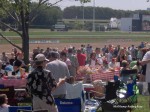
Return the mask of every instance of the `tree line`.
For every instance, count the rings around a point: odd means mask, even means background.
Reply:
[[[43,5],[43,6],[39,8],[36,10],[32,11],[32,12],[31,16],[35,16],[38,15],[34,21],[30,24],[30,28],[49,28],[53,25],[56,24],[57,21],[62,19],[83,19],[84,16],[84,19],[93,19],[93,7],[87,6],[89,7],[78,6],[74,6],[68,7],[63,10],[62,11],[60,7],[57,7],[55,6],[48,8],[45,9],[46,5]],[[102,20],[107,20],[111,18],[112,17],[120,18],[123,17],[130,17],[135,13],[146,14],[146,15],[150,14],[150,11],[143,10],[129,11],[131,10],[124,11],[126,10],[115,10],[110,8],[100,7],[95,7],[95,19]],[[1,18],[3,21],[12,25],[15,25],[15,21],[9,16],[3,16],[5,17],[1,17]],[[35,5],[39,5],[36,3],[32,3],[31,6],[31,8],[37,6]],[[84,9],[84,14],[83,12]]]

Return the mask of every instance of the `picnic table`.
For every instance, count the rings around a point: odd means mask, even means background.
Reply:
[[[120,71],[118,70],[111,71],[107,70],[108,71],[102,71],[97,73],[91,74],[89,76],[91,80],[92,81],[99,80],[106,81],[110,81],[114,79],[114,75],[119,77],[120,75]],[[76,80],[83,80],[88,76],[85,74],[77,74],[76,76]]]
[[[119,77],[120,75],[120,71],[119,70],[115,70],[113,71],[103,71],[97,74],[92,74],[91,77],[92,81],[99,80],[106,81],[110,81],[114,79],[114,75]]]

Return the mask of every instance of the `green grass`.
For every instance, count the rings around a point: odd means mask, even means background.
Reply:
[[[130,32],[132,33],[126,32],[117,31],[101,32],[94,32],[82,31],[78,31],[60,32],[52,32],[48,29],[30,29],[29,33],[30,39],[52,39],[59,40],[61,44],[62,43],[84,43],[107,42],[110,40],[116,41],[115,42],[120,40],[121,39],[125,39],[123,40],[129,39],[134,42],[146,41],[150,42],[150,33],[148,32]],[[21,43],[21,40],[17,34],[11,31],[5,31],[7,32],[2,32],[3,35],[8,37],[11,40],[16,43]],[[0,43],[4,44],[8,43],[4,40],[0,40]]]
[[[149,96],[142,96],[142,95],[138,95],[138,104],[137,105],[140,106],[140,107],[135,109],[133,112],[150,112],[150,107],[149,107]],[[141,108],[140,108],[141,107]]]
[[[149,103],[149,96],[138,95],[138,101],[137,105],[134,105],[134,110],[133,108],[132,112],[150,112]],[[98,111],[96,112],[103,112],[100,110]]]
[[[117,31],[101,32],[95,32],[81,31],[77,31],[61,32],[51,32],[50,30],[46,29],[32,29],[29,31],[29,35],[32,37],[41,36],[46,35],[47,37],[47,35],[51,37],[55,36],[58,37],[62,37],[60,36],[64,37],[61,35],[66,35],[67,37],[76,36],[81,36],[79,35],[86,37],[94,36],[98,37],[103,36],[121,36],[119,35],[124,36],[128,36],[126,37],[133,36],[137,37],[139,36],[150,37],[150,33],[142,32],[131,32],[133,33],[125,32]],[[4,35],[7,36],[18,36],[17,34],[11,31],[6,31],[1,33]]]
[[[30,39],[55,39],[60,41],[60,43],[87,43],[102,42],[106,42],[110,40],[114,40],[118,41],[118,39],[129,39],[134,42],[135,41],[139,41],[137,42],[144,41],[150,41],[150,33],[148,32],[130,32],[132,33],[126,32],[117,31],[101,32],[95,32],[81,31],[77,31],[59,32],[52,32],[48,29],[30,29],[29,34]],[[21,40],[17,34],[11,31],[7,31],[3,32],[1,30],[1,33],[5,36],[6,36],[15,43],[21,43]],[[8,43],[4,40],[2,39],[1,38],[0,43],[4,44]]]

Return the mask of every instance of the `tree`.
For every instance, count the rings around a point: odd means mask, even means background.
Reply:
[[[54,3],[53,4],[48,1],[50,0],[37,0],[36,1],[38,4],[37,6],[31,9],[31,5],[35,0],[0,0],[0,17],[2,17],[0,20],[0,24],[4,26],[9,28],[11,30],[17,33],[20,37],[22,41],[22,46],[19,46],[12,42],[6,37],[1,33],[0,34],[1,37],[7,41],[12,45],[20,50],[24,53],[24,58],[25,64],[28,64],[29,62],[29,24],[33,21],[35,20],[38,15],[31,16],[32,13],[39,8],[44,5],[46,5],[45,9],[50,7],[63,0],[58,0]],[[19,31],[16,29],[15,29],[8,24],[3,21],[3,17],[8,17],[6,16],[10,16],[15,21],[18,26],[21,26],[21,31]]]
[[[35,25],[36,27],[34,28],[37,28],[37,26],[40,28],[51,28],[49,27],[57,23],[57,20],[61,20],[62,18],[62,12],[60,8],[58,7],[51,7],[45,10],[42,9],[46,6],[41,6],[43,7],[39,8],[39,11],[36,11],[32,13],[34,14],[38,13],[39,15],[40,16],[36,16],[38,17],[32,22],[30,27],[33,27],[33,29]]]

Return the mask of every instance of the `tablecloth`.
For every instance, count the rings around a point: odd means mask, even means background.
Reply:
[[[0,79],[0,84],[4,85],[5,86],[14,86],[14,88],[19,88],[26,87],[26,79],[25,78],[21,79],[2,79],[4,78]]]
[[[92,81],[96,80],[109,81],[114,79],[114,75],[119,76],[120,76],[120,74],[119,70],[115,70],[117,71],[107,71],[101,72],[97,74],[92,74],[91,77]]]

